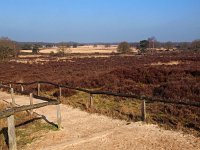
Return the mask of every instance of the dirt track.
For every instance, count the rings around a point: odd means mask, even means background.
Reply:
[[[25,148],[27,150],[94,150],[141,150],[158,150],[162,149],[169,150],[196,150],[200,149],[200,138],[193,137],[192,135],[184,135],[180,132],[170,131],[164,130],[154,125],[150,125],[141,123],[142,122],[128,124],[124,121],[111,119],[111,118],[103,116],[96,114],[89,114],[78,109],[74,109],[70,107],[65,105],[61,105],[62,121],[62,129],[58,131],[50,132],[41,136],[41,138],[36,140]],[[50,121],[56,123],[56,106],[48,106],[34,111],[39,114],[43,115]],[[29,104],[29,98],[22,96],[16,96],[16,104],[22,105]],[[10,95],[6,93],[0,92],[0,100],[6,100],[7,102],[11,102]],[[34,99],[34,103],[38,103],[42,101]]]

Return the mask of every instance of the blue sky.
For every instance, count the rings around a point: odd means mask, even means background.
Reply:
[[[141,40],[149,37],[154,36],[160,41],[191,41],[200,38],[200,0],[0,0],[0,36],[6,36],[14,40],[21,41],[40,41],[53,42],[66,41],[89,42],[114,42],[127,41],[132,42]]]

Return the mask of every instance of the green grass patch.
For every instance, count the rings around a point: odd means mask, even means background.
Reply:
[[[18,149],[21,149],[28,144],[32,143],[34,140],[39,139],[42,135],[50,131],[57,131],[58,129],[56,126],[49,124],[45,122],[40,118],[39,118],[35,115],[31,116],[26,112],[22,112],[20,113],[16,113],[15,116],[15,121],[16,129],[15,127],[17,141],[17,145]],[[0,150],[8,150],[8,141],[7,124],[7,120],[5,119],[1,119],[0,122]],[[0,104],[0,109],[4,109],[6,108],[5,105]]]

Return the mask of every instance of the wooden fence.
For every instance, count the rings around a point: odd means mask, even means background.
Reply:
[[[12,102],[13,108],[6,110],[0,112],[0,119],[8,117],[8,128],[9,142],[9,146],[10,150],[16,150],[16,139],[14,129],[14,113],[24,111],[28,111],[28,110],[32,111],[34,109],[39,108],[50,105],[57,105],[57,119],[58,127],[60,127],[61,123],[61,116],[59,104],[60,104],[60,99],[62,95],[62,88],[64,88],[83,92],[87,93],[90,95],[88,101],[88,106],[87,104],[88,109],[93,107],[93,95],[104,95],[121,97],[128,98],[132,98],[143,101],[142,102],[141,106],[141,110],[142,120],[145,121],[146,119],[146,101],[153,102],[171,103],[172,104],[182,105],[189,106],[200,107],[200,103],[198,102],[191,102],[188,100],[184,100],[180,101],[168,99],[161,99],[144,96],[134,95],[132,94],[116,93],[105,91],[97,91],[89,90],[81,88],[78,88],[66,85],[62,85],[54,83],[43,81],[35,81],[37,82],[23,83],[16,83],[12,82],[6,83],[0,83],[0,88],[9,88],[11,91]],[[25,94],[24,90],[24,86],[33,85],[37,84],[37,95],[32,95],[34,94],[30,93],[30,105],[25,106],[15,107],[15,103],[14,94],[13,96],[14,91],[12,87],[12,85],[17,85],[21,87],[21,89],[20,93]],[[49,100],[48,98],[48,102],[46,102],[38,104],[33,104],[32,99],[33,97],[43,99],[47,99],[43,97],[40,97],[41,89],[41,84],[43,84],[52,85],[59,89],[59,93],[58,100]]]
[[[59,129],[61,126],[61,119],[60,102],[60,95],[57,100],[44,98],[45,97],[39,97],[39,95],[33,95],[33,93],[30,93],[30,98],[29,96],[30,101],[30,105],[28,105],[18,106],[17,108],[14,94],[14,90],[11,85],[11,83],[9,86],[3,85],[1,83],[0,88],[6,88],[10,89],[11,97],[12,100],[11,107],[13,107],[2,111],[0,111],[0,119],[7,118],[8,128],[8,134],[9,150],[17,150],[17,145],[15,131],[14,114],[18,112],[27,111],[29,111],[32,116],[33,112],[33,109],[35,109],[43,107],[50,105],[57,105],[56,110],[57,108],[57,125]],[[40,98],[44,100],[44,99],[48,102],[37,103],[39,104],[33,104],[33,98]],[[20,94],[21,93],[23,94],[24,91],[23,86],[22,86]]]
[[[132,98],[143,101],[145,100],[151,102],[157,102],[168,103],[180,105],[192,106],[196,107],[200,107],[200,102],[192,102],[188,99],[181,100],[163,99],[156,98],[150,97],[143,95],[137,95],[121,93],[117,93],[106,91],[102,91],[96,90],[98,91],[89,90],[81,88],[73,87],[71,86],[58,84],[50,82],[42,81],[35,81],[37,82],[23,83],[13,83],[15,82],[4,83],[0,84],[0,88],[2,86],[8,85],[5,87],[12,87],[12,85],[20,85],[22,90],[24,90],[24,86],[37,84],[38,94],[39,96],[40,94],[40,85],[43,84],[52,85],[60,89],[60,92],[63,87],[64,88],[79,91],[87,93],[91,95],[105,95],[121,97],[128,98]]]

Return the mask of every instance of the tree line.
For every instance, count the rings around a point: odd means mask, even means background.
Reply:
[[[200,51],[200,40],[196,40],[192,42],[170,42],[172,41],[166,42],[161,42],[157,41],[155,37],[151,37],[146,40],[142,40],[138,43],[133,43],[123,42],[119,43],[117,50],[120,53],[124,53],[131,52],[131,47],[136,47],[134,48],[138,49],[139,53],[144,53],[148,51],[148,50],[152,50],[164,48],[166,50],[170,50],[174,49],[181,50],[189,50]]]
[[[82,46],[85,44],[82,44],[74,42],[70,42],[50,43],[40,43],[42,42],[36,43],[38,42],[32,43],[24,43],[16,42],[6,37],[1,37],[0,40],[0,61],[4,61],[9,59],[11,58],[15,58],[19,55],[20,49],[25,50],[31,50],[33,54],[34,54],[38,53],[40,49],[42,49],[44,45],[42,44],[45,44],[45,48],[50,48],[54,46],[54,45],[58,47],[59,51],[59,54],[63,55],[65,50],[71,47],[73,48],[77,48],[78,46]],[[149,50],[163,48],[167,50],[173,49],[184,50],[192,50],[199,51],[200,49],[200,40],[196,40],[192,42],[161,42],[157,41],[155,37],[151,37],[145,40],[142,40],[139,42],[132,43],[124,42],[119,43],[118,46],[117,51],[120,53],[127,53],[131,52],[131,47],[136,47],[141,55],[142,52],[143,53],[147,52]],[[111,44],[107,43],[106,42],[105,47],[106,48],[110,47]],[[94,47],[98,46],[94,43]]]

